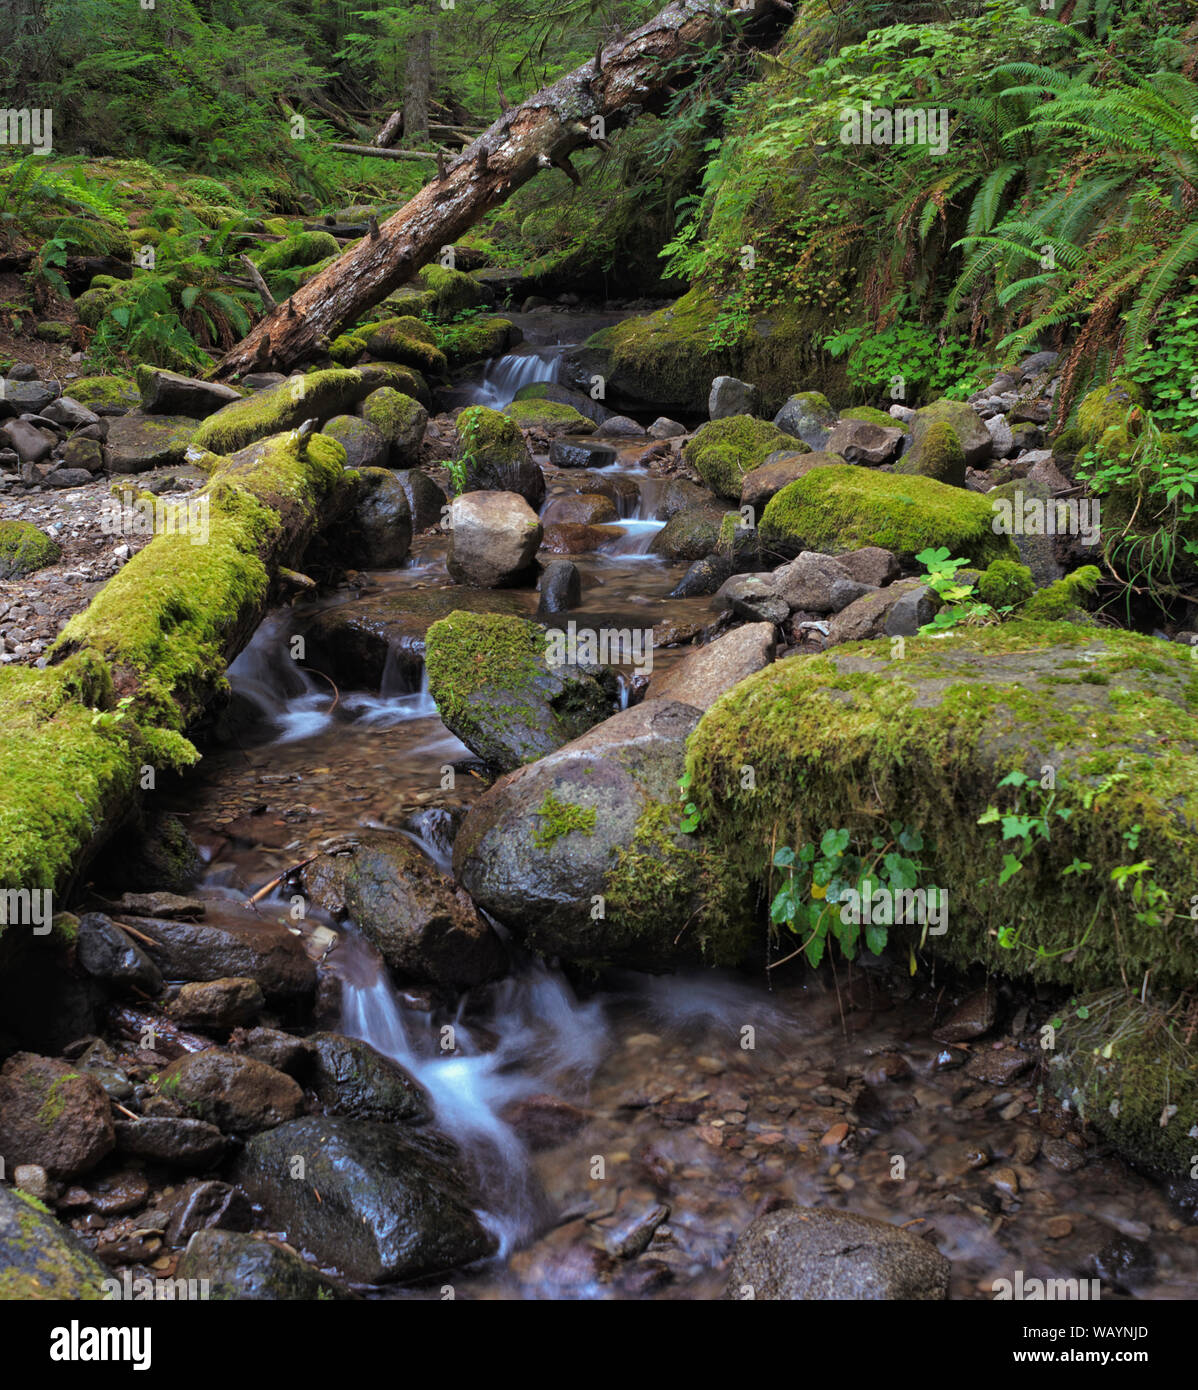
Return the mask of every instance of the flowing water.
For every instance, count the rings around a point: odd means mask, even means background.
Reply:
[[[345,922],[325,967],[340,983],[340,1027],[406,1066],[430,1092],[438,1126],[456,1140],[477,1181],[483,1219],[500,1241],[497,1258],[453,1279],[460,1296],[483,1298],[699,1298],[719,1296],[731,1245],[755,1213],[782,1199],[839,1206],[927,1232],[953,1261],[953,1297],[984,1297],[993,1277],[1085,1277],[1123,1262],[1103,1290],[1108,1296],[1189,1297],[1198,1283],[1198,1228],[1186,1225],[1155,1186],[1098,1148],[1083,1149],[1032,1070],[1002,1086],[972,1081],[960,1067],[968,1049],[952,1054],[931,1039],[946,982],[912,981],[904,969],[875,963],[819,978],[796,965],[738,976],[609,977],[586,985],[515,950],[509,977],[466,994],[452,1010],[392,982],[374,950]],[[485,785],[470,772],[473,755],[441,724],[423,678],[393,647],[376,689],[341,689],[323,672],[292,658],[291,638],[321,612],[446,586],[443,538],[426,534],[403,569],[370,576],[367,590],[349,589],[271,615],[229,671],[238,719],[177,802],[210,861],[206,893],[242,896],[310,855],[326,836],[380,826],[410,835],[448,872],[454,819]],[[621,447],[608,473],[621,475],[619,535],[597,552],[573,557],[583,575],[583,603],[567,615],[581,626],[701,626],[712,618],[708,600],[667,598],[682,570],[648,553],[666,483],[632,463],[641,447]],[[478,387],[501,396],[523,374],[553,367],[539,349],[491,363]],[[1035,1051],[1034,1016],[1015,998],[1007,1006],[1007,1043]],[[548,470],[551,492],[586,490],[586,477]],[[681,658],[686,647],[654,652],[656,670]],[[537,596],[526,591],[510,601],[531,616]],[[383,1297],[436,1297],[438,1292],[389,1289]],[[1154,1262],[1126,1258],[1150,1244]]]

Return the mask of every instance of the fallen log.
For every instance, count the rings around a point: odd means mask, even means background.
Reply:
[[[738,32],[753,43],[771,40],[786,17],[774,0],[735,0],[729,8],[699,0],[677,0],[646,25],[611,42],[583,66],[505,113],[453,160],[440,175],[380,228],[380,234],[350,249],[291,296],[292,317],[279,311],[266,317],[218,363],[216,375],[225,381],[264,368],[287,369],[321,354],[334,337],[399,286],[484,215],[544,167],[564,167],[572,150],[601,142],[611,130],[667,97],[713,44]],[[373,150],[373,154],[411,156],[412,152]]]
[[[436,161],[437,151],[398,150],[343,143],[332,143],[327,147],[335,151],[371,158],[379,158],[404,161]]]
[[[280,569],[297,564],[317,527],[334,519],[348,492],[344,485],[344,450],[330,439],[293,432],[274,436],[215,464],[209,482],[177,504],[172,529],[163,529],[68,623],[50,652],[46,669],[8,666],[0,675],[0,889],[50,890],[63,902],[92,857],[135,814],[142,791],[160,774],[188,766],[199,757],[185,734],[214,697],[226,690],[225,666],[247,642],[273,600]],[[196,536],[201,515],[206,535]]]

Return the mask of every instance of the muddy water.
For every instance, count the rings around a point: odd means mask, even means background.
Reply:
[[[941,1047],[931,1033],[947,1009],[944,981],[915,981],[882,963],[815,977],[800,967],[665,979],[629,976],[582,984],[543,964],[521,959],[509,979],[466,996],[452,1011],[396,991],[374,953],[346,924],[326,968],[341,981],[341,1027],[409,1066],[433,1096],[439,1126],[456,1138],[479,1183],[483,1218],[501,1241],[499,1258],[452,1279],[457,1295],[482,1299],[719,1297],[732,1244],[754,1214],[781,1200],[840,1207],[904,1225],[933,1239],[953,1263],[953,1297],[984,1297],[998,1277],[1101,1279],[1104,1297],[1189,1298],[1198,1290],[1198,1228],[1184,1225],[1157,1187],[1082,1138],[1039,1085],[1036,1011],[1011,1000],[1000,1020],[1000,1043],[1027,1051],[1027,1069],[1001,1086],[969,1075],[996,1042]],[[360,827],[409,829],[447,866],[446,815],[413,821],[414,812],[465,806],[484,789],[467,749],[441,724],[425,691],[390,664],[378,691],[340,690],[290,659],[287,638],[312,615],[317,604],[273,614],[230,673],[234,691],[264,714],[258,725],[211,754],[177,805],[210,857],[208,893],[248,893],[313,852],[322,839]],[[627,523],[599,553],[574,557],[584,577],[584,601],[568,615],[582,627],[705,624],[712,616],[707,599],[669,600],[681,571],[646,553],[663,482],[629,465],[639,449],[622,448],[614,468],[635,484],[620,509]],[[405,569],[368,576],[370,588],[333,593],[319,607],[446,584],[443,537],[425,536]],[[550,490],[586,490],[586,478],[553,472]],[[437,1290],[384,1290],[384,1297],[441,1297]],[[680,648],[654,651],[656,670],[681,658]],[[535,594],[519,598],[531,616]]]

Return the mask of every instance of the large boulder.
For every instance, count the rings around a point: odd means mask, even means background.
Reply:
[[[532,458],[519,426],[505,415],[480,405],[462,411],[456,422],[465,468],[465,491],[491,490],[518,493],[532,508],[539,508],[545,496],[544,474]]]
[[[353,469],[378,469],[387,463],[389,452],[388,445],[380,430],[369,421],[354,415],[337,415],[325,422],[321,428],[321,432],[341,444],[346,454],[346,467]]]
[[[412,523],[408,495],[397,475],[384,468],[366,467],[360,469],[357,498],[344,535],[355,564],[360,567],[388,569],[400,567],[408,554],[412,536]]]
[[[446,560],[448,572],[456,582],[483,588],[515,586],[532,582],[535,577],[535,557],[543,536],[543,526],[531,506],[516,492],[474,491],[453,498],[450,513],[450,542]]]
[[[933,1245],[901,1227],[866,1216],[828,1208],[786,1206],[757,1217],[739,1238],[728,1270],[727,1297],[734,1300],[938,1300],[947,1299],[951,1264]]]
[[[432,330],[420,320],[411,316],[401,316],[382,320],[366,337],[367,349],[374,357],[408,366],[427,376],[445,376],[449,368],[445,356],[436,345]]]
[[[437,869],[432,860],[407,836],[364,831],[336,852],[323,854],[304,869],[304,888],[311,902],[336,917],[348,916],[379,950],[388,968],[399,978],[449,989],[464,989],[502,975],[508,955],[497,934],[479,914],[467,894]]]
[[[774,660],[775,628],[771,621],[746,624],[689,653],[678,662],[652,676],[645,698],[680,702],[706,711],[725,691]]]
[[[916,411],[910,425],[912,448],[917,450],[927,430],[936,424],[943,423],[951,426],[961,447],[966,466],[977,467],[992,456],[994,446],[992,436],[980,416],[969,403],[940,399]]]
[[[241,398],[241,393],[233,388],[219,383],[203,381],[149,365],[137,368],[137,379],[143,412],[154,414],[179,415],[200,419]]]
[[[792,561],[774,571],[771,577],[772,584],[784,599],[790,610],[821,615],[836,613],[861,597],[867,587],[853,576],[847,566],[834,556],[804,550]]]
[[[252,1137],[235,1170],[241,1187],[264,1208],[270,1225],[285,1230],[290,1243],[310,1251],[324,1265],[335,1267],[357,1282],[376,1283],[438,1274],[493,1254],[496,1245],[473,1211],[476,1199],[461,1177],[462,1161],[452,1145],[430,1133],[341,1118],[308,1117]]]
[[[503,777],[472,806],[454,845],[454,872],[478,904],[502,922],[530,948],[576,962],[616,962],[636,968],[661,969],[701,959],[730,964],[742,955],[746,943],[740,922],[697,912],[716,867],[696,838],[681,832],[678,790],[687,739],[699,719],[697,709],[673,701],[652,699],[619,713],[562,748]]]
[[[765,462],[744,475],[741,486],[740,503],[742,508],[748,506],[758,516],[771,499],[785,486],[816,468],[845,462],[840,455],[791,449],[771,454]]]
[[[9,1166],[35,1164],[57,1179],[69,1179],[92,1170],[114,1147],[115,1136],[109,1100],[98,1079],[53,1059],[21,1051],[11,1056],[0,1070],[0,1152]]]
[[[100,1301],[110,1297],[106,1282],[109,1274],[84,1248],[73,1235],[61,1226],[39,1202],[5,1185],[0,1185],[0,1301],[54,1300],[61,1302]]]
[[[1158,989],[1184,988],[1198,972],[1198,940],[1187,913],[1151,912],[1112,884],[1134,867],[1162,904],[1188,904],[1193,893],[1195,835],[1198,829],[1198,701],[1189,651],[1172,643],[1111,629],[1037,619],[905,640],[899,651],[887,640],[832,648],[821,655],[777,663],[743,682],[709,710],[690,741],[691,797],[705,819],[750,880],[764,878],[771,831],[802,813],[804,825],[845,828],[866,851],[878,824],[897,819],[923,836],[921,887],[940,887],[948,893],[947,930],[926,936],[925,946],[955,962],[1090,990],[1151,976]],[[1001,815],[1028,816],[1030,843],[1002,838]],[[890,929],[918,946],[923,929],[910,923]],[[755,769],[755,790],[743,790],[739,772],[746,763]],[[1047,839],[1034,828],[1044,814],[1052,818]],[[1012,786],[1012,772],[1028,780]]]
[[[847,464],[816,469],[781,490],[766,507],[759,525],[762,541],[794,554],[805,549],[834,554],[874,546],[891,551],[909,561],[924,548],[942,546],[982,568],[994,559],[1018,557],[1010,537],[994,533],[994,510],[983,496],[924,477],[896,475]]]
[[[105,443],[105,453],[109,469],[115,473],[137,473],[164,466],[181,465],[197,431],[197,421],[192,418],[162,414],[150,415],[132,411],[111,421]]]
[[[708,414],[711,421],[737,415],[755,415],[760,403],[760,392],[756,386],[730,376],[717,376],[712,382],[708,400]]]
[[[745,474],[750,473],[776,451],[794,451],[794,439],[769,423],[744,414],[714,419],[702,426],[684,446],[684,457],[717,496],[733,502],[739,502]]]
[[[403,488],[408,501],[413,530],[418,533],[438,525],[442,519],[447,499],[441,488],[421,469],[413,468],[395,470],[395,477]]]
[[[709,500],[675,511],[650,543],[650,553],[671,561],[694,562],[712,553],[717,547],[721,527],[725,513],[717,504]]]
[[[602,720],[612,711],[612,686],[574,662],[549,662],[553,652],[548,634],[538,624],[516,617],[456,612],[429,627],[425,641],[429,689],[444,723],[483,760],[504,772],[547,754]]]
[[[428,421],[428,412],[418,400],[391,387],[382,387],[368,394],[358,407],[358,414],[379,432],[386,445],[385,467],[406,468],[416,463]]]

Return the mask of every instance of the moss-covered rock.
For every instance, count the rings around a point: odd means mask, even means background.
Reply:
[[[126,376],[112,375],[102,375],[82,378],[69,383],[69,396],[93,411],[99,407],[109,407],[127,410],[137,407],[141,399],[139,388],[134,380]]]
[[[392,388],[384,387],[370,393],[359,407],[359,414],[378,430],[388,445],[387,467],[405,469],[417,461],[428,420],[428,411],[416,399]]]
[[[925,476],[955,487],[964,487],[966,468],[964,453],[956,431],[948,421],[938,420],[922,431],[918,440],[895,464],[893,470],[897,474]]]
[[[338,366],[350,366],[357,362],[367,351],[367,342],[365,338],[354,334],[341,334],[330,343],[328,351],[331,358]]]
[[[510,320],[495,316],[480,316],[440,329],[437,336],[437,344],[445,355],[451,366],[486,360],[503,354],[513,342],[518,341],[520,334]]]
[[[1085,607],[1085,600],[1096,592],[1101,580],[1101,571],[1095,566],[1084,566],[1033,594],[1023,609],[1022,616],[1051,621],[1059,620],[1078,622],[1089,621],[1089,614]]]
[[[651,553],[672,561],[691,563],[713,553],[718,545],[724,513],[716,504],[706,502],[677,511],[653,538],[650,544]]]
[[[481,284],[467,273],[436,265],[429,265],[421,271],[418,279],[431,297],[431,312],[439,319],[446,320],[463,311],[480,307],[486,300],[486,292]]]
[[[955,557],[963,557],[980,566],[994,559],[1019,558],[1010,538],[992,530],[993,510],[984,496],[919,476],[900,476],[848,464],[815,469],[779,491],[766,506],[760,524],[762,540],[790,552],[809,550],[839,554],[873,545],[910,558],[926,547],[947,546]]]
[[[223,455],[233,454],[260,439],[296,428],[312,417],[322,421],[350,410],[373,389],[358,372],[350,369],[332,368],[293,377],[257,392],[245,399],[225,406],[203,422],[193,440],[195,447]]]
[[[1013,608],[1022,604],[1035,592],[1035,584],[1030,568],[1013,560],[1001,559],[992,562],[977,580],[977,593],[979,598],[996,609]]]
[[[426,636],[426,664],[430,691],[444,723],[483,760],[505,772],[537,759],[585,731],[612,713],[612,691],[573,663],[549,664],[547,633],[537,624],[522,618],[457,611],[430,626]]]
[[[794,438],[770,423],[744,414],[706,422],[684,446],[684,457],[717,496],[739,504],[744,476],[762,464],[769,455],[779,451],[794,451]]]
[[[596,428],[595,422],[579,413],[572,406],[547,400],[527,399],[515,400],[503,409],[503,413],[523,429],[535,430],[542,434],[553,436],[567,434],[592,434]]]
[[[423,376],[412,368],[396,363],[381,361],[369,361],[354,369],[364,385],[366,393],[382,388],[388,387],[411,397],[427,409],[432,406],[432,393]]]
[[[1085,994],[1062,1007],[1054,1020],[1054,1047],[1045,1051],[1049,1086],[1127,1158],[1164,1178],[1187,1179],[1191,1176],[1198,1118],[1198,1055],[1182,1020],[1155,1005],[1142,1003],[1134,993],[1119,988]]]
[[[948,890],[947,931],[925,939],[927,947],[957,963],[1089,988],[1151,976],[1158,988],[1185,987],[1198,968],[1198,942],[1189,920],[1198,811],[1198,668],[1172,644],[1127,633],[1056,623],[1018,621],[990,628],[955,630],[950,638],[909,638],[900,657],[887,641],[849,645],[802,661],[780,662],[741,683],[714,705],[692,736],[688,757],[693,799],[725,855],[748,879],[765,879],[772,842],[816,841],[829,828],[845,828],[865,848],[879,825],[898,820],[922,833],[923,884]],[[1048,817],[1049,838],[1032,833],[1015,872],[1003,858],[1020,844],[1006,839],[991,806],[1001,813]],[[1159,887],[1162,905],[1151,913],[1118,883],[1118,870],[1144,863],[1130,878]],[[1014,770],[1031,779],[1022,789],[1000,783]],[[743,790],[741,768],[755,769],[755,790]],[[918,945],[918,925],[904,935]]]
[[[885,412],[871,406],[857,406],[844,409],[838,413],[840,419],[854,420],[867,423],[871,423],[883,428],[898,428],[909,432],[909,425],[905,422],[889,415]]]
[[[0,1301],[52,1300],[66,1302],[103,1300],[108,1296],[104,1285],[109,1274],[83,1247],[72,1234],[59,1225],[40,1202],[16,1189],[0,1185]]]
[[[97,285],[93,282],[92,286],[75,300],[74,305],[79,321],[88,328],[96,329],[111,310],[118,305],[130,282],[115,282],[111,285]]]
[[[415,318],[401,316],[385,320],[373,327],[366,337],[367,349],[373,356],[413,367],[425,373],[441,377],[448,371],[448,364],[443,353],[423,335],[432,333],[427,326]]]
[[[1108,384],[1097,388],[1086,395],[1078,406],[1076,420],[1081,446],[1106,450],[1110,433],[1126,430],[1129,411],[1134,407],[1143,406],[1143,390],[1137,383],[1124,379],[1117,379]]]
[[[457,420],[457,429],[466,471],[464,491],[491,490],[517,492],[535,509],[539,508],[545,496],[544,476],[532,457],[519,427],[509,416],[482,406],[475,406],[462,411]]]
[[[61,546],[49,536],[29,522],[13,520],[0,520],[0,580],[18,578],[56,562],[61,555]]]
[[[336,239],[329,233],[321,231],[304,231],[268,246],[256,259],[258,269],[268,281],[277,272],[289,270],[298,267],[309,267],[326,258],[339,254],[340,246]]]
[[[944,399],[939,399],[917,410],[909,425],[913,449],[919,447],[926,431],[937,425],[949,424],[955,432],[967,465],[977,467],[991,457],[993,452],[993,441],[980,416],[968,403]]]

